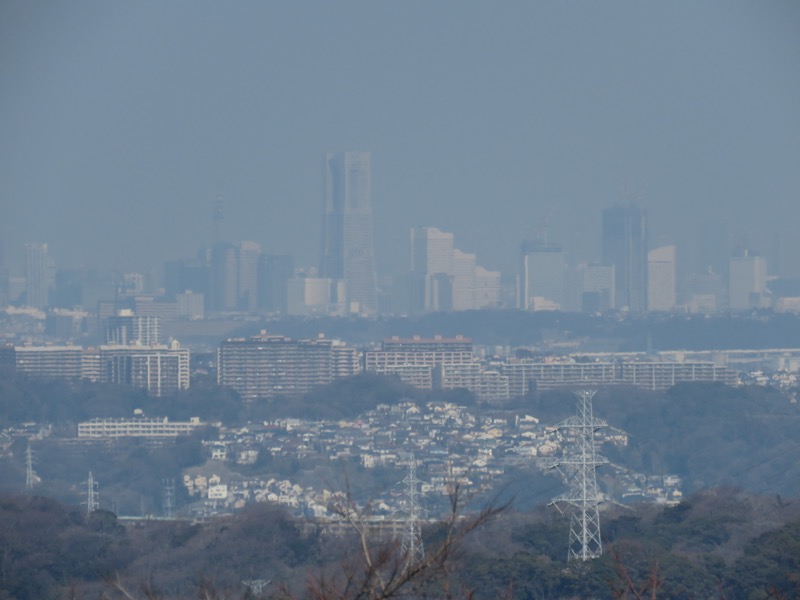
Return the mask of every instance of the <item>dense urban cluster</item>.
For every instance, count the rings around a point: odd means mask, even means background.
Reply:
[[[546,460],[567,451],[571,440],[569,431],[543,425],[532,415],[480,415],[461,406],[444,403],[418,404],[407,402],[393,406],[383,405],[353,420],[317,421],[290,419],[243,427],[220,429],[219,439],[205,442],[211,462],[183,474],[183,482],[192,497],[203,501],[191,505],[199,515],[243,508],[254,501],[280,504],[306,517],[333,518],[330,510],[335,498],[344,494],[341,488],[321,488],[290,479],[247,477],[236,472],[236,466],[256,463],[263,452],[274,458],[324,463],[356,460],[365,470],[388,466],[402,472],[413,460],[422,483],[419,489],[428,501],[432,519],[440,516],[453,485],[457,482],[469,494],[490,494],[513,467],[548,469],[552,465]],[[675,476],[649,477],[615,466],[612,471],[619,502],[631,499],[673,503],[681,499],[681,479]],[[402,519],[404,497],[398,483],[380,491],[369,499],[372,505],[371,516],[381,520]],[[598,431],[597,442],[625,446],[628,435],[618,430],[607,429]]]
[[[646,210],[635,204],[615,206],[602,210],[601,253],[589,260],[576,261],[567,249],[549,239],[546,221],[539,232],[519,245],[517,272],[504,274],[478,265],[476,255],[456,248],[454,234],[429,225],[412,228],[410,235],[408,272],[390,275],[377,273],[373,238],[370,152],[339,152],[326,155],[321,252],[318,266],[296,265],[292,255],[264,253],[260,241],[231,242],[223,239],[224,201],[219,200],[212,214],[217,238],[199,250],[196,257],[166,261],[159,271],[116,273],[87,269],[58,268],[46,242],[27,244],[24,264],[6,264],[0,249],[0,307],[29,308],[48,313],[49,329],[67,337],[80,337],[91,325],[85,321],[89,313],[105,318],[125,308],[141,316],[158,315],[165,319],[199,319],[235,315],[358,315],[405,314],[499,308],[539,311],[599,311],[712,313],[767,308],[795,313],[800,307],[795,241],[784,235],[773,242],[770,256],[733,235],[725,221],[703,224],[696,244],[679,248],[674,244],[651,247]]]

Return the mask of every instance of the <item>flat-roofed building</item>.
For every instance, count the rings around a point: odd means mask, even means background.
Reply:
[[[737,380],[736,374],[724,366],[719,366],[711,362],[624,362],[619,364],[619,371],[617,377],[617,383],[637,386],[655,390],[664,390],[678,383],[697,382],[719,382],[731,385],[735,384]]]
[[[161,320],[159,316],[138,316],[128,309],[118,311],[117,315],[108,318],[106,328],[106,344],[113,345],[126,345],[130,344],[151,345],[161,344]]]
[[[136,346],[101,346],[99,350],[101,381],[137,387],[145,389],[153,396],[162,396],[171,394],[183,389],[188,389],[190,384],[189,371],[190,354],[188,349],[181,348],[179,342],[173,341],[170,345]]]
[[[395,336],[382,340],[381,349],[387,352],[393,351],[412,352],[435,352],[439,351],[450,352],[465,352],[472,353],[473,347],[471,338],[460,335],[450,338],[446,338],[440,335],[436,335],[431,338],[423,338],[420,336],[414,336],[411,338],[402,338]]]
[[[76,345],[65,345],[61,346],[15,346],[15,364],[17,372],[23,373],[35,377],[67,379],[80,379],[82,375],[82,360],[83,348]]]
[[[78,438],[108,438],[131,437],[158,438],[173,437],[191,434],[196,428],[204,426],[199,417],[192,417],[189,421],[177,422],[170,422],[167,417],[150,418],[146,417],[138,417],[130,419],[94,419],[87,422],[78,423]]]
[[[521,396],[533,389],[548,389],[565,386],[580,385],[594,386],[609,385],[615,383],[615,364],[610,362],[583,362],[561,361],[546,361],[534,359],[513,359],[501,365],[502,373],[508,377],[509,385],[509,393],[511,397]]]
[[[655,390],[664,390],[678,383],[697,382],[719,382],[731,385],[735,384],[737,380],[736,374],[725,367],[709,362],[676,362],[632,361],[606,362],[547,361],[532,359],[515,359],[501,365],[502,373],[508,376],[510,397],[522,396],[532,389],[552,389],[562,387],[596,387],[612,385],[630,385]]]
[[[270,335],[263,333],[248,339],[230,339],[222,342],[218,350],[218,383],[236,390],[243,399],[250,401],[278,396],[305,393],[317,386],[327,384],[336,379],[354,375],[360,370],[357,350],[340,341],[322,338],[313,340],[296,340],[280,335]]]

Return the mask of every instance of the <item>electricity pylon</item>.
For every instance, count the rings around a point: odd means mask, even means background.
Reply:
[[[604,500],[596,482],[596,469],[609,461],[595,453],[594,433],[600,428],[607,426],[607,422],[593,418],[592,400],[597,390],[582,390],[575,393],[578,399],[578,415],[569,418],[557,426],[558,430],[568,429],[574,431],[575,443],[563,458],[556,458],[551,468],[556,468],[561,472],[570,488],[567,493],[553,499],[551,504],[567,503],[573,507],[571,516],[568,561],[585,561],[602,556],[602,546],[598,505]]]
[[[423,512],[420,505],[420,497],[421,493],[419,489],[421,482],[416,475],[416,460],[412,453],[408,466],[408,473],[403,480],[405,501],[404,506],[406,515],[404,523],[401,551],[406,568],[411,565],[424,559],[425,554],[421,531],[420,520]]]
[[[168,519],[172,518],[175,505],[175,482],[173,478],[166,478],[162,480],[163,496],[163,516]]]
[[[85,483],[86,487],[86,499],[87,515],[91,515],[95,511],[99,510],[100,506],[99,501],[98,483],[94,478],[91,470],[88,475],[88,479]]]
[[[270,584],[272,580],[258,579],[253,580],[243,580],[242,582],[245,586],[249,588],[252,593],[257,596],[260,596],[263,590]]]
[[[26,490],[32,490],[35,485],[39,479],[35,473],[33,466],[34,462],[33,458],[33,452],[29,441],[26,451]]]

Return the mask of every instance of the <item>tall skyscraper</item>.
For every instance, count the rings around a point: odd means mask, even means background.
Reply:
[[[50,264],[48,256],[48,245],[39,243],[31,243],[26,245],[26,279],[27,305],[39,309],[43,309],[47,307],[49,303],[50,273]]]
[[[616,308],[626,308],[632,312],[642,312],[647,310],[647,287],[648,283],[647,270],[647,231],[646,212],[640,207],[632,204],[627,206],[619,206],[603,210],[602,216],[602,250],[604,263],[614,265],[615,279],[615,292]]]
[[[765,258],[760,256],[753,256],[745,251],[742,256],[731,257],[729,265],[729,309],[734,310],[745,310],[755,308],[763,308],[768,305],[767,272],[767,263]]]
[[[449,310],[453,307],[448,304],[447,299],[452,298],[452,289],[448,293],[445,289],[448,285],[452,288],[452,280],[455,274],[454,247],[454,234],[441,231],[434,227],[417,227],[411,230],[411,267],[413,283],[413,310],[417,312],[423,310]]]
[[[254,312],[258,306],[258,273],[259,261],[261,254],[261,247],[259,243],[248,241],[243,241],[239,243],[238,254],[238,297],[239,309],[250,312]]]
[[[565,310],[566,270],[566,263],[562,247],[555,244],[538,241],[524,241],[521,247],[519,308],[523,310],[537,310],[537,304],[557,305],[561,310]]]
[[[454,248],[454,269],[452,299],[452,309],[456,311],[476,309],[476,255],[471,253],[466,253]]]
[[[288,304],[288,291],[289,281],[294,275],[294,261],[291,255],[266,254],[262,256],[259,262],[259,273],[258,280],[259,284],[258,299],[260,308],[269,312],[278,312],[282,314],[287,314]]]
[[[327,154],[325,165],[325,198],[323,220],[320,277],[345,281],[348,310],[373,314],[377,309],[377,282],[374,257],[373,232],[371,200],[371,165],[370,154],[365,152],[338,152]]]
[[[676,302],[676,248],[673,244],[656,248],[648,253],[648,311],[669,311],[675,308]]]
[[[211,254],[211,309],[219,311],[229,311],[238,309],[238,255],[236,247],[229,243],[221,242],[213,247]]]

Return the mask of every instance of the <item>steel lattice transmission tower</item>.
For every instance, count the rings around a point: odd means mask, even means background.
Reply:
[[[39,478],[35,473],[33,466],[34,464],[34,455],[29,441],[26,451],[26,490],[32,490]]]
[[[172,519],[175,506],[175,482],[173,478],[166,478],[162,480],[163,496],[163,509],[164,517]]]
[[[416,461],[413,454],[409,460],[407,476],[401,481],[404,485],[405,507],[406,516],[404,524],[401,551],[406,567],[416,562],[423,560],[425,555],[420,522],[422,514],[420,503],[420,486],[421,482],[416,475]]]
[[[270,584],[272,580],[258,579],[253,580],[243,580],[242,582],[255,596],[260,596],[264,589]]]
[[[100,506],[99,501],[98,483],[94,478],[91,470],[88,475],[88,479],[85,483],[86,487],[86,499],[87,515],[91,515],[95,511],[99,510]]]
[[[573,507],[571,518],[568,561],[584,561],[602,556],[602,546],[598,505],[604,500],[598,488],[596,478],[596,469],[609,461],[595,453],[595,432],[608,424],[593,417],[592,400],[597,390],[581,390],[576,393],[578,400],[578,415],[569,418],[557,426],[558,430],[571,430],[576,441],[563,458],[556,458],[551,468],[556,468],[561,472],[570,488],[567,493],[553,499],[551,504],[567,503]]]

